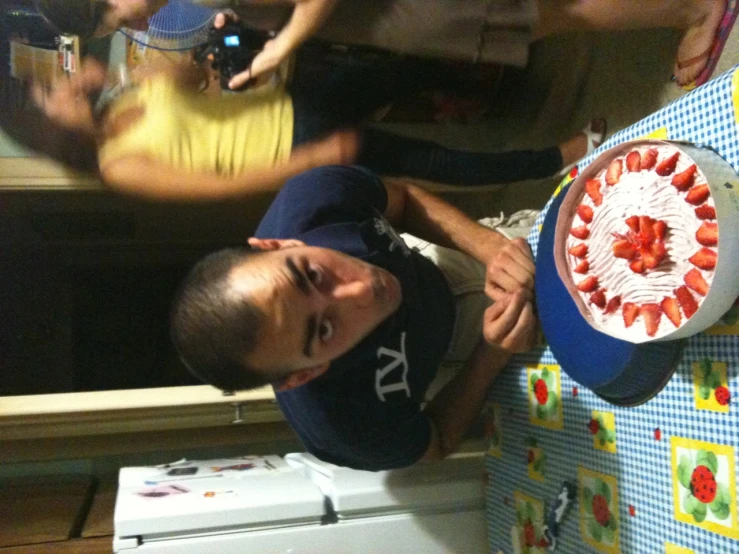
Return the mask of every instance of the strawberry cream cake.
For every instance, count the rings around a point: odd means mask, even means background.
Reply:
[[[579,294],[596,327],[608,333],[641,342],[645,337],[658,338],[677,330],[698,310],[711,285],[717,261],[718,230],[715,207],[705,175],[688,154],[671,144],[637,146],[610,161],[602,171],[585,183],[585,192],[577,208],[566,241],[568,271]]]

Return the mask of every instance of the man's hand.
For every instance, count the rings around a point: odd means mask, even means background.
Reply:
[[[534,346],[536,339],[536,320],[534,316],[533,305],[528,299],[527,291],[520,289],[514,293],[504,295],[486,310],[483,319],[483,337],[488,344],[495,346],[511,354],[527,352]]]
[[[487,265],[485,292],[487,296],[497,302],[507,297],[512,293],[522,289],[524,296],[527,300],[533,300],[533,294],[535,267],[531,251],[525,239],[519,238],[510,242],[498,250]]]

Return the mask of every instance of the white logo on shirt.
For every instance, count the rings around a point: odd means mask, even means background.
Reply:
[[[385,366],[376,370],[375,387],[376,393],[379,399],[384,402],[386,401],[385,395],[391,393],[401,391],[405,391],[406,395],[409,399],[411,395],[407,380],[408,365],[405,350],[405,340],[406,332],[401,333],[401,350],[397,351],[383,347],[380,347],[377,352],[377,357],[380,358],[385,355],[390,356],[393,360]]]
[[[391,242],[389,249],[390,252],[394,251],[396,247],[401,249],[401,250],[406,257],[410,255],[410,251],[406,244],[400,236],[387,220],[381,217],[374,219],[374,226],[378,235],[386,235],[390,238]]]

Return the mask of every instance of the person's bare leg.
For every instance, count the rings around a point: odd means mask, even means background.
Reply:
[[[685,33],[678,49],[677,59],[684,62],[702,54],[710,48],[725,8],[726,0],[537,0],[541,23],[534,30],[534,39],[542,38],[549,35],[577,31],[642,29],[647,28],[667,28],[684,29]],[[675,63],[675,74],[679,83],[687,83],[694,79],[706,65],[707,58],[685,67],[679,67]]]
[[[563,162],[562,166],[565,168],[575,163],[585,156],[588,152],[589,143],[591,139],[583,130],[558,146],[562,157]],[[593,119],[589,125],[589,130],[591,135],[596,142],[592,145],[597,148],[603,142],[606,129],[606,120],[600,119]],[[599,135],[597,137],[592,135]]]

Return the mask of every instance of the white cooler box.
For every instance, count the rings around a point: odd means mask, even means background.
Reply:
[[[393,554],[483,554],[488,551],[484,510],[483,454],[456,455],[440,462],[394,471],[370,472],[352,470],[325,463],[308,454],[288,454],[284,459],[277,456],[235,458],[179,463],[156,467],[121,468],[115,512],[114,551],[121,554],[144,552],[163,554]]]

